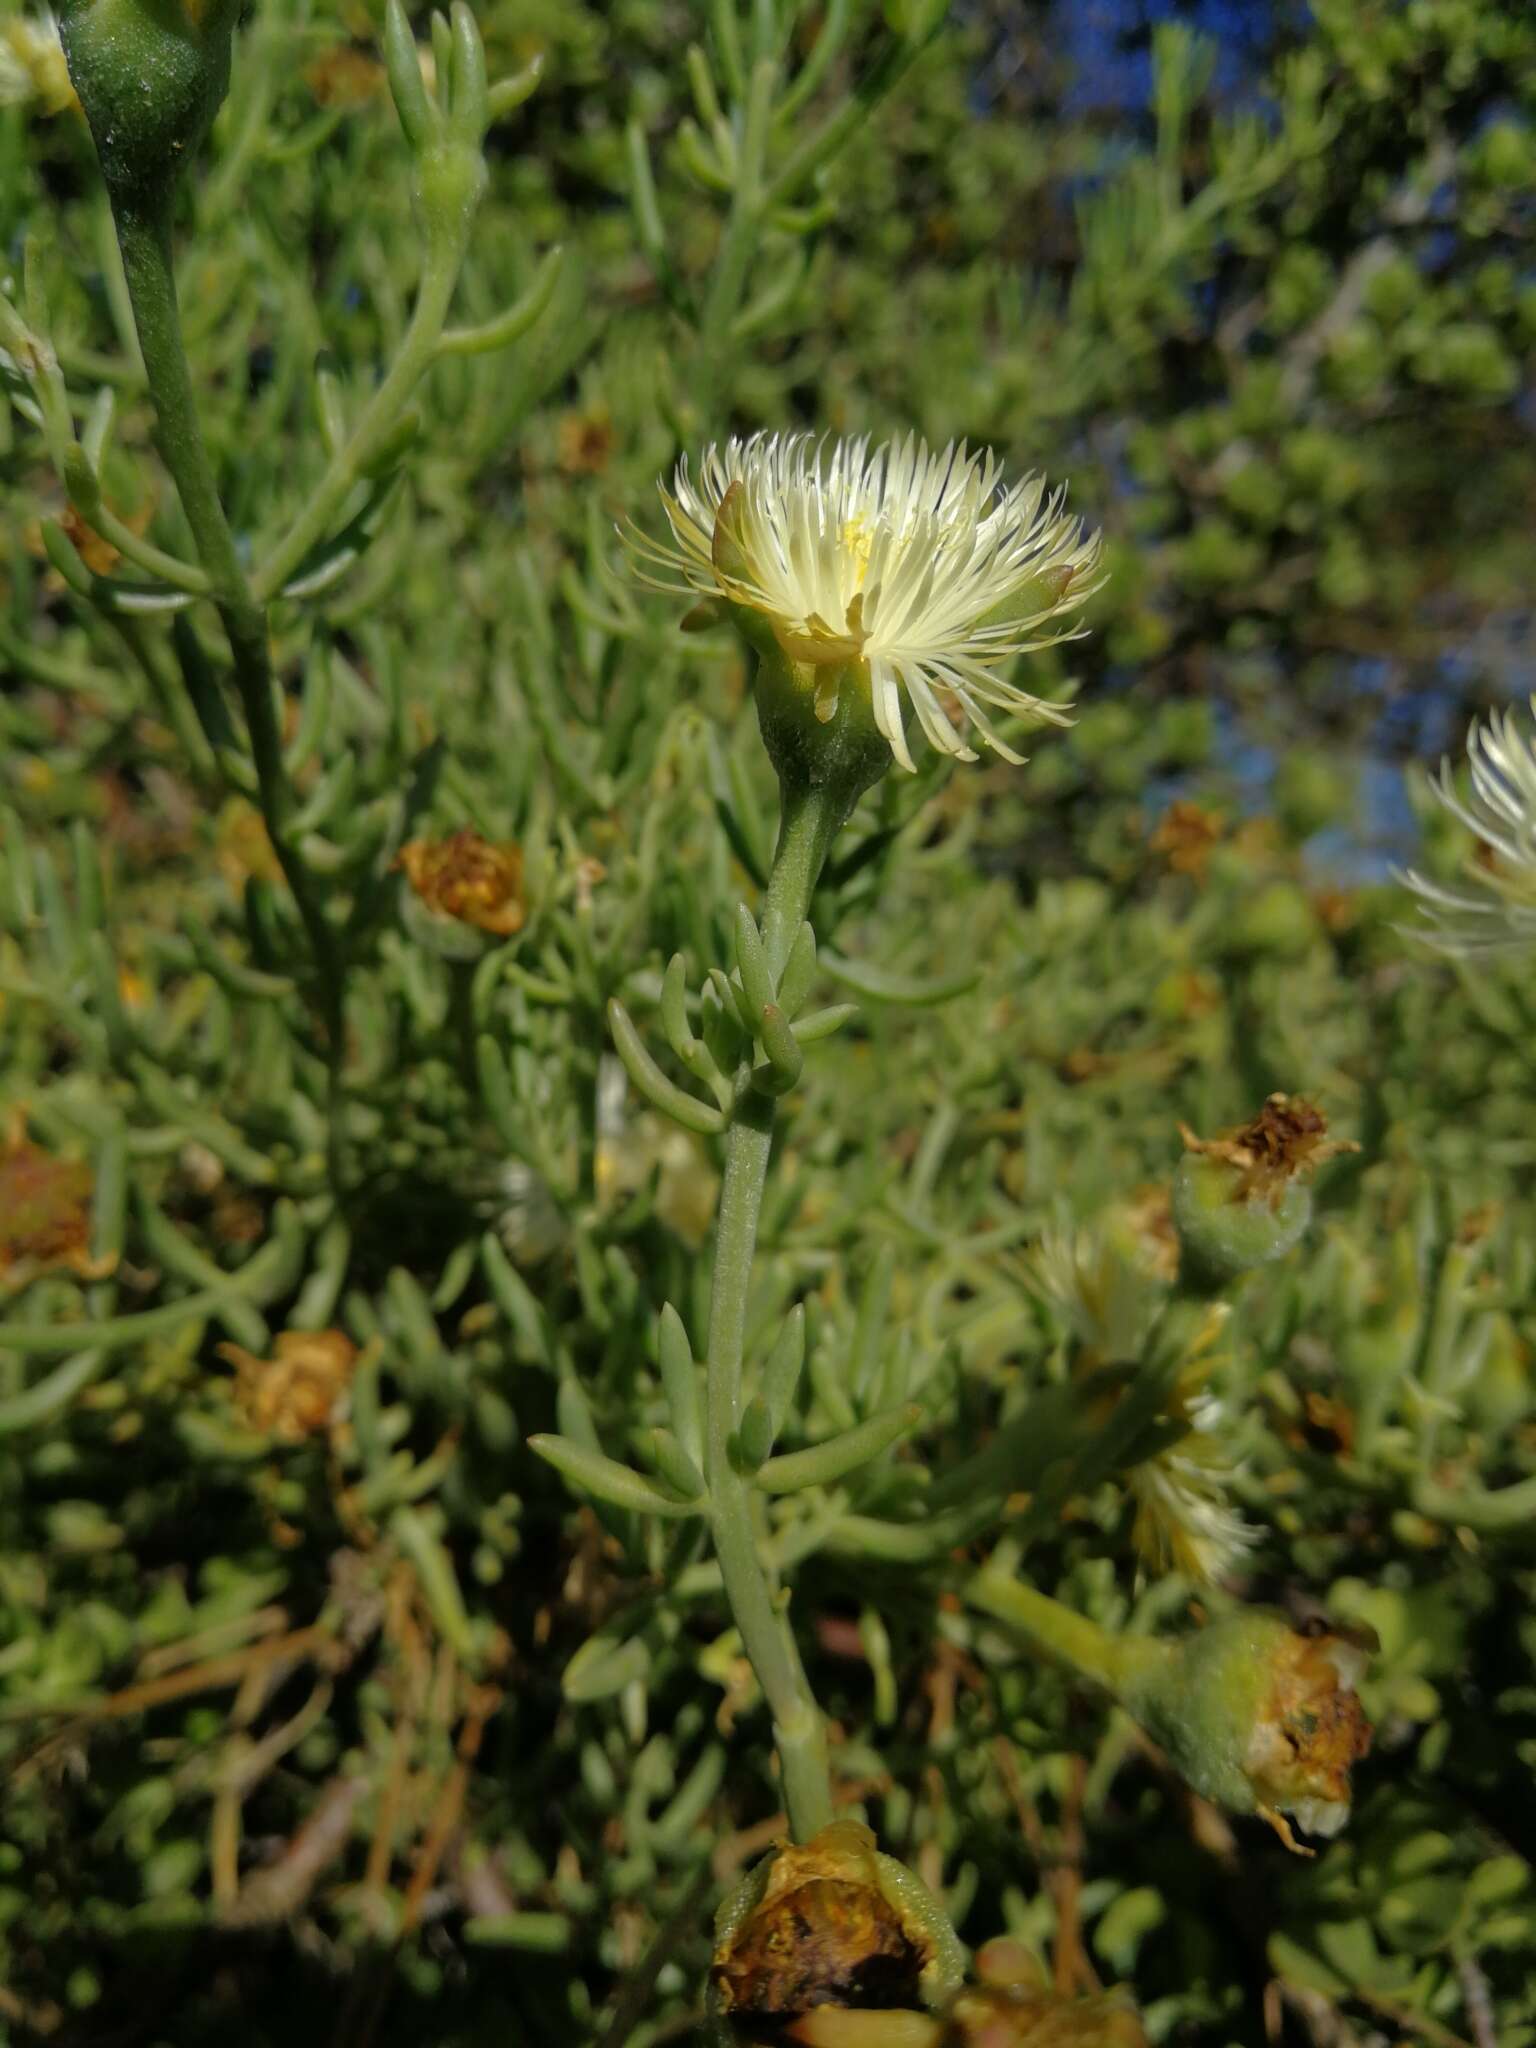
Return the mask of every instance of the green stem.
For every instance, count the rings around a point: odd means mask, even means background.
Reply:
[[[774,1100],[750,1088],[743,1093],[726,1141],[725,1168],[718,1220],[708,1338],[706,1468],[711,1525],[725,1592],[748,1655],[772,1711],[791,1833],[802,1841],[830,1822],[833,1812],[825,1730],[781,1599],[764,1568],[754,1521],[752,1491],[730,1461],[730,1441],[739,1419],[747,1308],[760,1209],[771,1147]],[[771,970],[777,978],[801,923],[841,816],[840,792],[824,785],[786,798],[779,843],[765,901],[762,929]]]
[[[770,972],[776,982],[782,973],[797,934],[808,913],[811,899],[833,840],[845,817],[847,806],[843,793],[834,781],[786,793],[778,843],[764,901],[761,929]]]
[[[230,646],[233,676],[245,715],[263,817],[276,854],[305,925],[317,973],[320,1009],[327,1037],[333,1177],[338,1171],[340,1072],[344,1048],[344,956],[338,936],[324,913],[312,877],[287,831],[295,802],[284,764],[264,609],[251,592],[220,497],[201,428],[182,332],[171,253],[169,200],[116,200],[115,216],[124,272],[157,421],[159,450],[172,476]]]
[[[1168,1645],[1140,1637],[1115,1636],[1092,1621],[1017,1580],[983,1568],[962,1589],[969,1605],[1010,1625],[1085,1678],[1117,1696],[1127,1681],[1151,1666],[1168,1660]]]

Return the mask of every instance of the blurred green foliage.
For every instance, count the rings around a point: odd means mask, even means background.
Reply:
[[[696,2013],[711,1904],[777,1810],[766,1719],[691,1526],[577,1505],[522,1440],[549,1428],[626,1457],[665,1419],[654,1318],[671,1299],[700,1348],[717,1158],[627,1094],[604,1017],[614,995],[650,1030],[674,951],[699,975],[732,952],[732,908],[762,881],[775,814],[738,655],[631,587],[613,536],[683,449],[758,424],[972,438],[1060,477],[1111,547],[1090,638],[1035,665],[1084,708],[1027,766],[889,778],[864,805],[818,902],[822,1001],[857,1000],[859,1022],[808,1060],[770,1186],[749,1341],[761,1355],[797,1300],[810,1336],[792,1447],[910,1396],[927,1410],[921,1434],[848,1482],[783,1497],[772,1525],[843,1786],[977,1943],[1004,1927],[1039,1944],[1071,1986],[1124,1978],[1158,2041],[1536,2043],[1536,1591],[1530,1002],[1519,966],[1474,978],[1405,940],[1399,890],[1325,872],[1315,835],[1360,832],[1366,798],[1343,745],[1457,659],[1462,705],[1509,687],[1504,635],[1529,612],[1536,23],[1498,0],[1322,1],[1277,32],[1254,105],[1218,106],[1207,43],[1160,28],[1150,114],[1107,121],[1070,104],[1043,8],[782,7],[789,57],[753,206],[740,183],[753,28],[723,4],[482,0],[491,77],[544,61],[534,96],[498,121],[454,321],[538,312],[504,352],[447,352],[272,621],[300,846],[349,955],[345,1100],[339,1113],[303,934],[232,748],[208,606],[113,608],[100,579],[141,573],[65,504],[27,365],[7,342],[0,430],[0,1104],[0,1254],[0,2038],[74,2043],[663,2041]],[[947,1566],[872,1537],[1069,1367],[1070,1335],[1028,1262],[1043,1230],[1111,1214],[1155,1243],[1180,1137],[1241,1122],[1274,1089],[1308,1094],[1361,1150],[1328,1166],[1302,1249],[1240,1283],[1215,1364],[1257,1542],[1227,1590],[1370,1626],[1382,1643],[1365,1690],[1378,1733],[1349,1833],[1309,1866],[1198,1805],[1135,1735],[954,1602]],[[368,6],[265,0],[237,37],[234,84],[176,221],[180,296],[220,492],[248,567],[288,532],[405,335],[425,249]],[[153,548],[187,556],[190,534],[161,468],[90,139],[7,20],[0,32],[0,245],[28,331],[52,341],[76,418],[102,422],[101,499]],[[1035,1580],[1106,1623],[1147,1627],[1214,1596],[1128,1563],[1124,1489],[1107,1481],[1016,1530]],[[430,913],[399,879],[400,846],[467,827],[521,849],[522,928],[496,938]],[[1261,819],[1234,774],[1233,731],[1288,749]],[[239,1363],[326,1329],[351,1341],[276,1380]],[[21,1254],[22,1176],[48,1216],[65,1256]]]

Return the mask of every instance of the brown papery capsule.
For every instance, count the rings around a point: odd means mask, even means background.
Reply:
[[[834,1822],[803,1845],[783,1844],[748,1876],[719,1916],[710,1999],[715,2014],[728,2017],[738,2038],[794,2038],[789,2025],[820,2008],[911,2011],[938,2003],[958,1982],[961,1950],[941,1911],[909,1871],[878,1851],[872,1831],[856,1821]]]

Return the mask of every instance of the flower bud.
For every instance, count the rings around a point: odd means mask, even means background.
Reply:
[[[1343,1827],[1349,1812],[1351,1766],[1369,1750],[1371,1732],[1354,1686],[1364,1668],[1368,1639],[1326,1631],[1298,1633],[1279,1612],[1255,1607],[1234,1612],[1170,1647],[1167,1656],[1129,1666],[1117,1690],[1122,1703],[1161,1745],[1197,1792],[1232,1811],[1259,1813],[1292,1849],[1296,1847],[1284,1815],[1291,1814],[1306,1832],[1330,1837]]]
[[[1349,1143],[1327,1139],[1327,1122],[1319,1110],[1301,1098],[1272,1094],[1252,1122],[1207,1141],[1180,1126],[1187,1152],[1175,1175],[1172,1209],[1183,1247],[1201,1265],[1218,1274],[1244,1271],[1282,1257],[1298,1243],[1312,1218],[1311,1194],[1300,1178],[1319,1162],[1341,1151],[1357,1149]]]
[[[70,75],[95,139],[105,181],[114,199],[140,203],[166,200],[191,151],[201,142],[228,90],[232,32],[239,0],[61,0],[60,31]]]
[[[912,2011],[937,2006],[956,1989],[961,1971],[960,1945],[939,1905],[910,1871],[876,1849],[874,1833],[857,1821],[831,1823],[804,1845],[782,1844],[747,1875],[720,1908],[709,1992],[709,2008],[721,2024],[717,2039],[793,2037],[788,2030],[796,2020],[819,2008]]]

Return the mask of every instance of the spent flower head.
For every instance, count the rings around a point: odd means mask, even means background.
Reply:
[[[1224,1403],[1209,1390],[1211,1360],[1207,1354],[1224,1321],[1224,1313],[1210,1313],[1197,1330],[1170,1386],[1157,1448],[1130,1469],[1125,1482],[1135,1509],[1132,1541],[1142,1561],[1153,1571],[1177,1570],[1198,1584],[1213,1584],[1238,1563],[1257,1540],[1257,1533],[1229,1503],[1228,1494],[1238,1468],[1230,1448],[1230,1417]],[[1080,1374],[1103,1365],[1145,1364],[1154,1329],[1167,1298],[1167,1289],[1146,1264],[1103,1229],[1045,1231],[1027,1270],[1032,1286],[1060,1312],[1080,1347],[1073,1366]],[[1102,1412],[1106,1420],[1117,1396],[1105,1395]]]
[[[1312,1217],[1312,1201],[1307,1179],[1316,1167],[1342,1152],[1359,1150],[1355,1142],[1330,1138],[1325,1115],[1306,1099],[1271,1093],[1256,1117],[1209,1140],[1198,1137],[1183,1124],[1179,1127],[1186,1149],[1173,1183],[1172,1211],[1183,1249],[1198,1264],[1219,1273],[1243,1271],[1284,1256],[1299,1242]]]
[[[1433,791],[1439,803],[1476,836],[1477,848],[1467,865],[1467,886],[1450,889],[1413,870],[1402,877],[1418,898],[1424,921],[1415,930],[1426,942],[1445,954],[1469,957],[1518,951],[1536,945],[1536,736],[1519,731],[1515,714],[1507,710],[1473,726],[1466,745],[1472,788],[1466,802],[1458,796],[1448,760],[1443,762]]]
[[[1231,1811],[1256,1813],[1270,1823],[1289,1847],[1296,1848],[1286,1814],[1309,1833],[1332,1837],[1344,1826],[1350,1811],[1352,1766],[1370,1749],[1371,1731],[1356,1690],[1372,1643],[1367,1634],[1327,1630],[1297,1631],[1282,1614],[1264,1608],[1239,1608],[1133,1667],[1117,1690],[1122,1703],[1163,1746],[1195,1790]]]
[[[1008,682],[1001,670],[1013,658],[1082,632],[1058,623],[1096,588],[1100,541],[1063,510],[1064,490],[1050,493],[1039,475],[1005,487],[997,457],[953,443],[936,452],[912,435],[872,450],[866,437],[827,443],[807,434],[758,434],[707,449],[694,476],[685,457],[662,496],[670,527],[669,543],[626,533],[632,551],[673,580],[646,577],[656,587],[729,603],[746,628],[767,629],[812,696],[818,718],[831,720],[845,685],[866,691],[875,726],[902,767],[914,767],[905,730],[904,699],[935,750],[973,760],[972,732],[1011,762],[1021,758],[997,735],[989,711],[1064,722],[1063,709]]]
[[[29,1142],[21,1113],[13,1112],[6,1130],[0,1137],[0,1292],[24,1285],[40,1272],[66,1268],[88,1278],[100,1277],[114,1262],[98,1263],[91,1258],[89,1247],[94,1176],[85,1162],[57,1157]]]
[[[356,1345],[339,1329],[316,1331],[286,1330],[278,1336],[270,1359],[259,1358],[234,1342],[218,1345],[218,1354],[235,1368],[234,1398],[244,1420],[254,1430],[280,1443],[296,1444],[325,1432],[342,1409],[359,1355]]]
[[[1084,1999],[1061,1996],[1049,1985],[1044,1970],[1020,1942],[999,1936],[985,1944],[975,1956],[972,1982],[962,1989],[942,2014],[930,2016],[896,2010],[864,2012],[826,2006],[817,2007],[787,2028],[783,2037],[806,2048],[1146,2048],[1146,2035],[1123,1995],[1116,1992]]]
[[[402,848],[397,861],[415,895],[435,914],[461,922],[494,937],[510,937],[520,930],[525,920],[522,852],[515,843],[490,843],[472,829],[463,828],[440,840],[414,839]]]
[[[942,1910],[910,1870],[879,1851],[872,1831],[856,1820],[832,1822],[803,1844],[782,1843],[729,1894],[717,1917],[709,2003],[715,2017],[731,2026],[715,2030],[721,2040],[788,2024],[798,2015],[821,2008],[914,2009],[936,2005],[958,1986],[962,1952]]]

